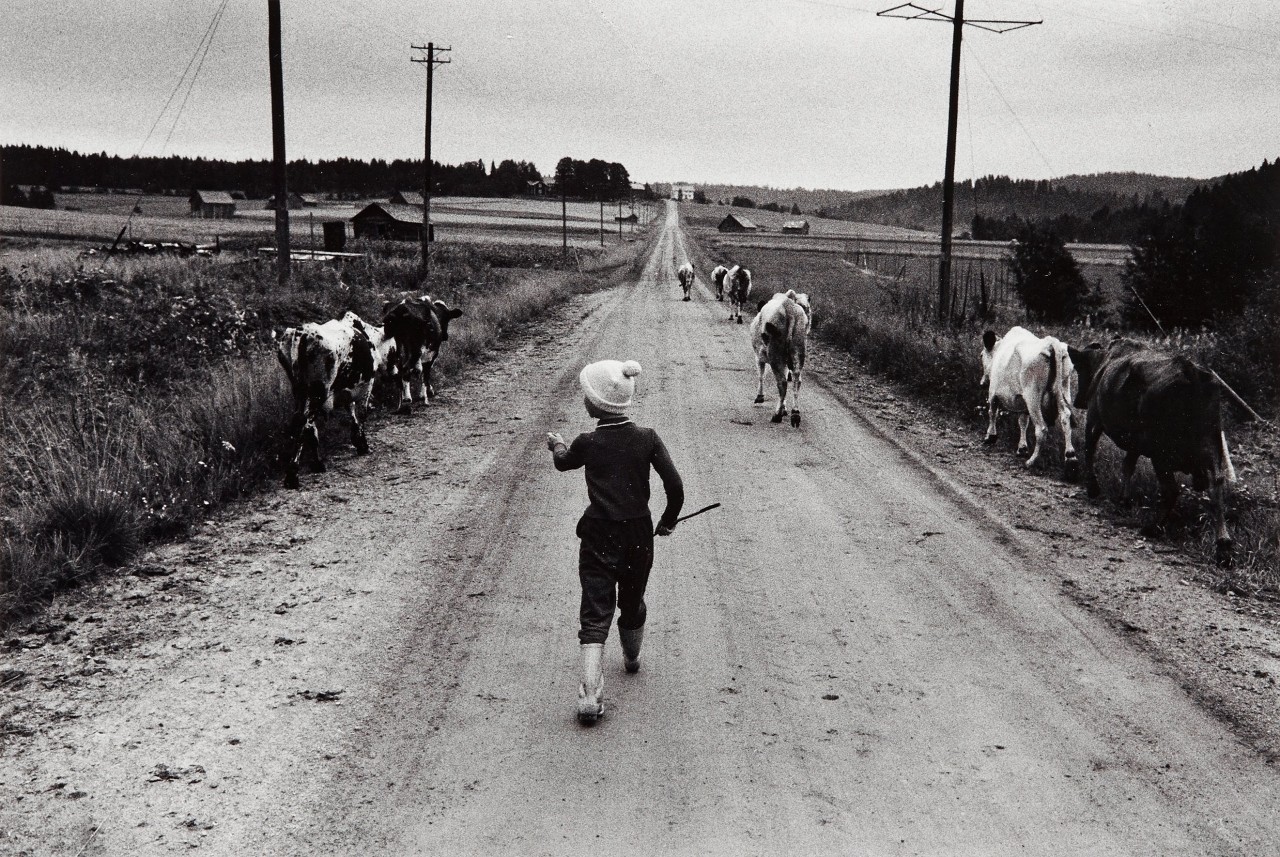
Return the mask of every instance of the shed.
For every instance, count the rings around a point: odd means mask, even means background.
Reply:
[[[287,208],[290,210],[302,208],[308,206],[302,194],[290,191],[287,195]],[[273,195],[267,199],[264,208],[267,210],[276,210],[275,196]]]
[[[548,190],[548,186],[543,180],[526,180],[525,195],[533,197],[543,197],[547,195]]]
[[[743,232],[754,231],[758,228],[751,220],[736,214],[730,213],[719,223],[718,230],[721,232]]]
[[[799,220],[792,220],[784,222],[780,230],[786,234],[801,234],[806,235],[810,233],[810,223],[806,220],[803,219]]]
[[[352,218],[354,238],[360,239],[420,241],[422,232],[423,208],[419,206],[376,202],[368,205]]]
[[[390,203],[400,205],[409,205],[424,206],[424,194],[420,191],[396,191],[390,198]]]
[[[189,196],[190,210],[190,216],[213,219],[228,219],[235,217],[236,203],[229,193],[224,191],[192,190]]]

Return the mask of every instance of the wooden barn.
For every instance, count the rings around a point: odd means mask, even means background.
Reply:
[[[422,232],[423,207],[410,205],[389,203],[371,203],[351,218],[354,236],[358,239],[420,241]]]
[[[211,219],[228,219],[235,217],[236,203],[229,193],[224,191],[192,190],[189,196],[190,210],[190,216]]]
[[[424,196],[422,192],[418,191],[396,191],[390,198],[389,202],[393,204],[402,205],[409,205],[424,206]]]
[[[738,214],[730,213],[719,223],[718,230],[721,232],[750,232],[758,229],[754,222]]]
[[[287,195],[287,207],[289,210],[300,209],[308,206],[307,200],[302,194],[290,191]],[[273,195],[267,199],[264,208],[267,210],[276,210],[275,196]]]
[[[781,230],[784,234],[797,234],[806,235],[810,234],[810,223],[806,220],[803,219],[799,220],[791,220],[783,223]]]

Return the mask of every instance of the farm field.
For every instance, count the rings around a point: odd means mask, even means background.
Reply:
[[[253,239],[267,245],[274,242],[274,212],[265,209],[263,200],[239,201],[235,218],[221,220],[191,219],[186,198],[154,195],[138,197],[107,194],[57,194],[59,209],[47,210],[0,206],[0,235],[34,238],[57,238],[95,242],[111,241],[128,222],[127,239],[211,243],[217,238]],[[485,242],[499,240],[546,245],[561,244],[561,209],[559,200],[494,199],[467,197],[443,197],[432,202],[437,241]],[[347,221],[374,199],[360,202],[326,202],[316,207],[290,210],[290,230],[294,241],[304,248],[313,240],[321,243],[322,223],[329,220]],[[597,203],[569,202],[566,207],[568,241],[578,247],[599,246],[599,207]],[[617,205],[604,205],[604,244],[618,244]],[[624,223],[622,241],[636,235],[638,226]],[[129,217],[135,203],[143,212]],[[624,204],[623,216],[633,210]]]
[[[267,494],[230,507],[187,539],[156,547],[133,564],[60,597],[40,620],[13,630],[0,703],[0,831],[33,855],[74,854],[92,836],[93,853],[462,853],[663,854],[905,853],[1247,855],[1276,852],[1280,707],[1271,673],[1280,638],[1276,605],[1223,590],[1216,572],[1168,544],[1144,541],[1051,475],[1027,472],[1005,447],[984,453],[979,432],[945,420],[886,386],[825,338],[838,304],[868,314],[879,306],[874,287],[832,255],[755,256],[762,291],[786,276],[830,285],[818,298],[799,428],[769,423],[773,402],[752,404],[757,379],[746,326],[732,325],[704,279],[716,249],[698,245],[672,207],[612,288],[559,296],[556,311],[481,350],[413,417],[376,420],[368,458],[335,443],[328,472],[304,474],[302,491]],[[581,472],[557,473],[545,447],[546,433],[590,430],[576,378],[583,361],[611,354],[642,363],[633,417],[661,434],[684,478],[687,512],[716,500],[725,505],[656,542],[641,671],[627,675],[612,635],[605,652],[606,718],[590,729],[573,722],[578,669],[575,524],[586,502]],[[673,272],[687,257],[701,275],[685,303]],[[469,336],[484,293],[471,289],[457,337]]]

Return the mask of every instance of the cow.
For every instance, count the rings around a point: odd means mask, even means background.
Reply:
[[[725,279],[729,269],[722,265],[718,265],[711,271],[711,279],[715,287],[717,301],[723,301],[724,295]]]
[[[695,282],[695,275],[693,267],[690,263],[686,262],[679,267],[677,274],[680,285],[684,294],[683,300],[687,302],[691,300],[690,293],[691,289]]]
[[[354,312],[347,312],[342,319],[287,329],[278,337],[277,356],[289,380],[295,402],[292,432],[297,444],[286,462],[285,486],[299,488],[299,467],[304,450],[311,449],[317,473],[327,470],[319,437],[336,403],[347,408],[352,422],[352,441],[358,454],[369,454],[369,445],[359,414],[368,407],[374,377],[386,366],[390,343],[381,328],[367,324]]]
[[[1149,457],[1160,485],[1162,507],[1158,518],[1143,529],[1144,536],[1162,536],[1174,513],[1180,488],[1175,472],[1190,473],[1195,490],[1210,490],[1216,541],[1216,559],[1221,566],[1229,563],[1233,544],[1225,523],[1224,485],[1237,479],[1222,426],[1221,395],[1225,389],[1217,377],[1181,355],[1162,354],[1134,341],[1121,338],[1113,340],[1105,350],[1098,342],[1081,349],[1068,348],[1080,380],[1076,405],[1086,410],[1084,461],[1087,496],[1095,499],[1101,492],[1093,469],[1098,438],[1104,433],[1125,453],[1123,468],[1125,501],[1130,497],[1131,480],[1139,457]]]
[[[408,415],[412,413],[413,387],[417,386],[424,404],[436,395],[431,379],[431,370],[443,343],[448,340],[448,329],[450,321],[463,315],[462,310],[450,308],[443,300],[432,300],[428,294],[413,296],[384,304],[384,327],[387,338],[395,341],[395,372],[399,375],[401,388],[397,413]]]
[[[748,269],[735,265],[725,274],[725,284],[728,290],[731,304],[731,320],[735,320],[739,324],[743,323],[742,309],[745,304],[750,293],[751,285],[751,274]]]
[[[1053,337],[1038,337],[1018,325],[998,339],[992,330],[984,331],[981,351],[982,373],[980,383],[987,386],[989,423],[984,443],[994,445],[997,439],[997,417],[1000,410],[1018,414],[1019,427],[1017,453],[1026,456],[1025,466],[1030,467],[1037,461],[1048,437],[1049,424],[1056,420],[1064,437],[1064,478],[1075,479],[1078,463],[1072,437],[1073,416],[1071,406],[1076,375],[1066,344]],[[1027,432],[1029,423],[1035,427],[1034,450],[1027,455],[1031,442]]]
[[[779,401],[771,422],[779,423],[787,412],[786,401],[788,382],[792,382],[790,421],[793,428],[800,426],[801,416],[798,401],[806,352],[806,341],[812,322],[811,306],[807,295],[790,290],[784,294],[778,292],[769,301],[762,303],[760,310],[749,326],[759,374],[758,392],[754,402],[759,405],[765,401],[763,380],[766,366],[771,367],[778,390]]]

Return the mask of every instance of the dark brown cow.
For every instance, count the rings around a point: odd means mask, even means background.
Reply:
[[[1097,342],[1083,349],[1068,348],[1080,381],[1075,406],[1087,409],[1084,448],[1084,464],[1088,496],[1095,497],[1101,492],[1094,471],[1095,448],[1103,432],[1126,454],[1123,465],[1126,499],[1138,458],[1149,457],[1160,483],[1162,506],[1160,517],[1143,531],[1149,535],[1161,535],[1174,512],[1180,487],[1174,472],[1190,473],[1194,489],[1211,491],[1219,564],[1229,563],[1232,541],[1225,525],[1224,482],[1236,480],[1220,418],[1222,386],[1215,376],[1182,356],[1161,354],[1129,339],[1116,339],[1105,349]]]
[[[411,414],[411,403],[416,399],[425,403],[436,395],[431,380],[431,370],[443,342],[448,340],[448,322],[463,315],[462,310],[449,308],[443,300],[433,300],[425,294],[420,297],[408,297],[396,302],[387,302],[384,306],[384,335],[395,342],[394,356],[395,369],[401,380],[401,389],[398,410],[401,414]],[[417,386],[420,398],[413,395],[413,386]]]

